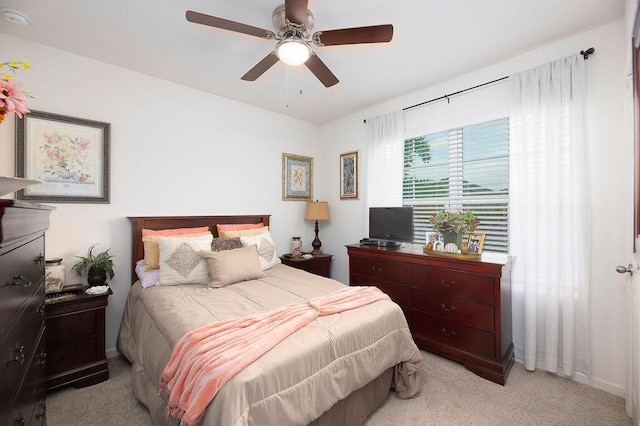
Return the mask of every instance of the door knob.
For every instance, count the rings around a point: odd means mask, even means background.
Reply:
[[[627,267],[623,266],[620,265],[615,268],[617,272],[621,274],[628,273],[631,275],[633,275],[633,271],[632,266],[630,263]]]

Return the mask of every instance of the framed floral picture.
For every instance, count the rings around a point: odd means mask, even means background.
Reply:
[[[40,180],[42,183],[30,186],[17,192],[17,199],[45,202],[64,203],[109,203],[109,166],[110,124],[96,121],[37,111],[33,111],[17,121],[16,161],[18,177]]]
[[[308,201],[312,200],[313,194],[313,158],[296,155],[287,153],[283,153],[282,158],[282,199],[288,201]]]
[[[359,183],[359,153],[357,151],[340,154],[340,199],[358,199]]]

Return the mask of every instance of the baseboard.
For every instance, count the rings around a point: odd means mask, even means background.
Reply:
[[[607,382],[597,378],[590,378],[582,372],[574,372],[573,376],[568,376],[564,374],[562,368],[558,367],[557,375],[579,383],[587,385],[624,398],[626,393],[625,387],[620,385]],[[546,371],[543,364],[541,363],[536,365],[536,368],[542,371]],[[516,358],[516,363],[525,364],[522,360]]]
[[[105,354],[107,358],[111,358],[119,356],[120,354],[115,347],[113,348],[106,349]]]

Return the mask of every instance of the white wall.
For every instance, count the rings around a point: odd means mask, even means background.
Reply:
[[[28,59],[33,69],[18,72],[15,79],[36,96],[27,104],[32,109],[111,123],[111,204],[54,204],[57,208],[51,215],[51,226],[46,238],[46,257],[63,257],[68,271],[74,262],[74,256],[83,254],[92,243],[100,243],[99,249],[112,248],[116,269],[107,311],[107,355],[115,355],[115,342],[130,283],[130,227],[127,216],[158,215],[271,214],[273,235],[280,252],[289,252],[291,235],[308,236],[305,241],[310,248],[313,232],[312,224],[303,221],[305,202],[281,201],[281,157],[283,152],[313,157],[316,174],[325,170],[318,140],[319,127],[313,125],[120,68],[0,34],[1,61]],[[0,128],[0,176],[13,176],[15,157],[15,118],[7,118]],[[323,196],[323,179],[316,177],[314,195]],[[69,279],[78,282],[77,274]]]
[[[590,181],[584,183],[591,199],[591,239],[593,246],[591,263],[591,328],[593,376],[589,384],[623,396],[626,377],[626,337],[624,277],[614,272],[615,266],[627,260],[632,242],[631,201],[632,170],[629,158],[634,150],[624,132],[625,75],[624,68],[626,49],[623,20],[613,23],[464,74],[438,84],[409,93],[323,126],[321,139],[326,148],[323,154],[324,163],[335,171],[325,175],[332,215],[331,223],[323,227],[323,244],[325,251],[336,254],[332,272],[334,277],[348,283],[348,260],[344,245],[356,242],[364,236],[363,200],[340,201],[339,196],[338,158],[341,151],[364,150],[366,135],[363,119],[396,110],[533,67],[593,46],[597,51],[587,62],[588,103],[587,108],[587,137]],[[478,105],[490,106],[469,120],[476,123],[490,118],[506,105],[505,84],[499,85],[452,98],[450,106],[443,101],[406,113],[407,122],[414,123],[424,120],[426,130],[431,128],[443,108],[471,111]],[[560,234],[553,244],[563,242]],[[366,179],[361,182],[361,192],[366,186]],[[407,132],[415,132],[415,128],[408,126]],[[485,103],[477,102],[484,97]]]

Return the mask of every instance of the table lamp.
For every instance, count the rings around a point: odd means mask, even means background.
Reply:
[[[328,202],[313,201],[309,201],[307,204],[305,216],[305,220],[315,220],[315,238],[312,244],[313,249],[312,253],[314,256],[318,256],[322,255],[321,246],[322,244],[318,236],[319,228],[318,221],[325,221],[330,219],[329,211],[328,206]]]

